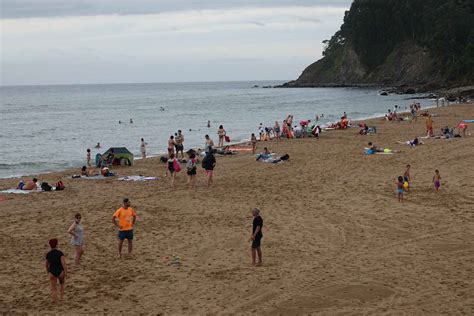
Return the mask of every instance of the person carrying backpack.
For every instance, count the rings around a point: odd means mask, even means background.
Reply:
[[[215,157],[212,152],[212,148],[209,148],[208,152],[206,152],[206,156],[204,158],[202,162],[202,166],[205,170],[207,177],[207,186],[210,187],[213,183],[213,171],[215,167],[216,163],[216,161]]]

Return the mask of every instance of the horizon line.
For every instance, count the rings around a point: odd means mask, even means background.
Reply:
[[[131,85],[136,84],[134,85],[147,84],[175,84],[179,83],[182,84],[205,83],[226,83],[249,82],[266,82],[279,81],[288,82],[294,79],[264,79],[260,80],[256,79],[257,80],[219,80],[213,81],[215,80],[203,81],[176,81],[138,82],[124,82],[110,83],[112,82],[106,83],[59,83],[51,84],[53,83],[37,84],[22,84],[4,85],[0,84],[0,88],[17,87],[30,87],[53,86],[66,86],[89,85]]]

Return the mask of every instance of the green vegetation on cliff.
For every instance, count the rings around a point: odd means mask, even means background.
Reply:
[[[474,80],[474,0],[355,0],[345,15],[343,24],[330,40],[325,41],[326,47],[322,59],[307,68],[297,81],[291,82],[290,86],[375,84],[410,85],[453,85],[472,84]]]

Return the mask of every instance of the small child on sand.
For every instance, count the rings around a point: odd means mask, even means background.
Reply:
[[[440,179],[441,181],[441,177],[439,171],[440,170],[435,170],[435,174],[432,181],[434,185],[435,190],[436,192],[439,191],[441,184]]]
[[[409,191],[411,179],[410,171],[411,167],[410,165],[406,165],[406,170],[405,170],[403,178],[404,182],[404,188],[408,193]]]
[[[252,152],[254,154],[255,154],[257,145],[257,139],[254,133],[252,133],[251,136]]]
[[[400,176],[398,177],[397,188],[398,200],[399,202],[403,202],[404,184],[404,180],[402,176]]]
[[[193,189],[195,185],[195,180],[197,168],[196,166],[197,162],[194,152],[190,152],[188,155],[189,158],[186,165],[188,178],[187,185],[188,187],[190,184]]]

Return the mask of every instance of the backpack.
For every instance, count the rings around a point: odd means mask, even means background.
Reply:
[[[65,186],[62,181],[58,181],[56,184],[56,189],[55,189],[56,191],[60,190],[64,190],[65,188]]]
[[[181,170],[181,166],[177,159],[174,159],[173,162],[173,168],[175,172],[180,172]]]
[[[52,189],[52,187],[46,182],[42,182],[41,185],[41,189],[44,191],[51,191]]]

